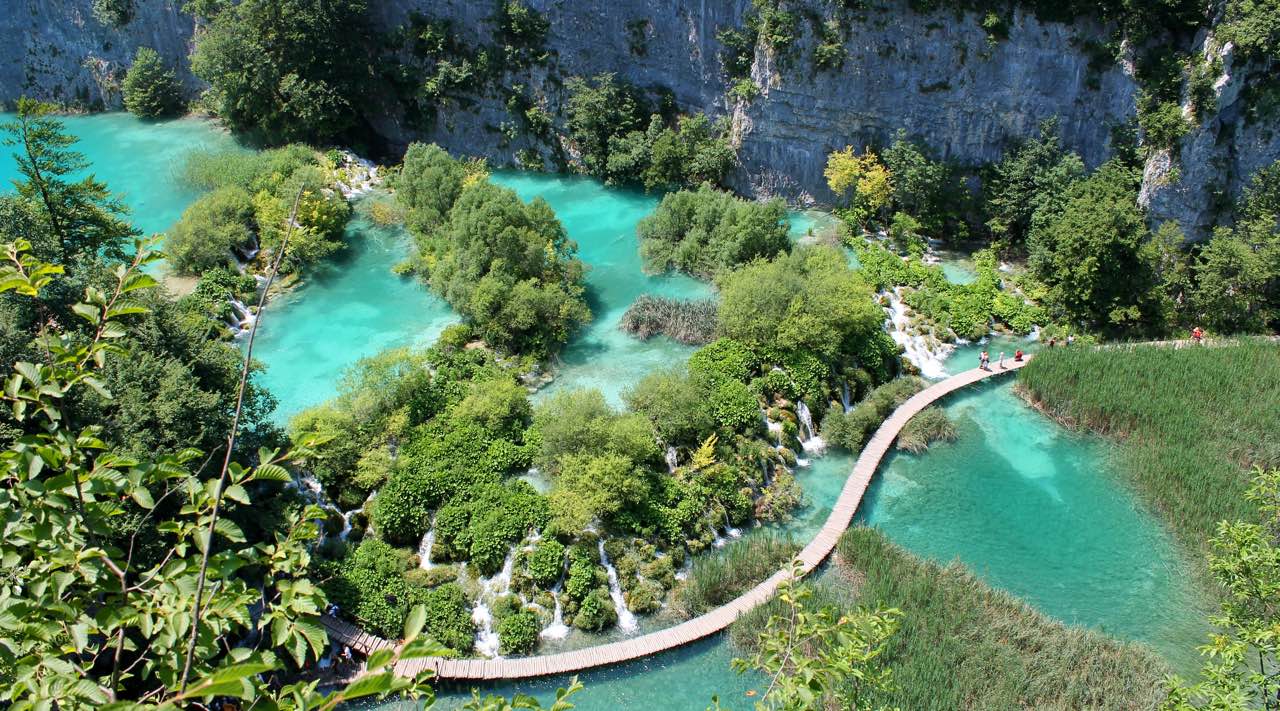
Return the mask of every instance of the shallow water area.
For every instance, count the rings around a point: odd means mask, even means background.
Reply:
[[[896,543],[922,556],[944,562],[958,559],[990,584],[1013,593],[1048,615],[1068,623],[1098,629],[1118,638],[1148,642],[1183,671],[1194,667],[1195,646],[1203,640],[1203,604],[1186,562],[1167,530],[1137,499],[1113,471],[1112,445],[1096,437],[1069,432],[1017,399],[1011,379],[977,386],[952,396],[943,406],[960,431],[957,442],[936,444],[920,456],[895,452],[884,461],[857,515],[861,522],[880,528]]]
[[[260,380],[280,401],[272,417],[282,424],[299,411],[321,403],[335,395],[341,375],[358,360],[398,346],[428,347],[444,328],[460,320],[445,302],[427,291],[415,278],[395,276],[390,270],[407,255],[410,237],[402,228],[376,226],[358,212],[348,226],[348,250],[310,271],[302,286],[273,299],[262,317],[253,356],[268,367]]]

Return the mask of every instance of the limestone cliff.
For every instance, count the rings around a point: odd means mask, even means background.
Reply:
[[[917,14],[896,0],[860,15],[837,13],[828,2],[791,3],[801,18],[797,42],[779,57],[763,45],[756,47],[752,73],[762,93],[750,102],[730,102],[719,58],[718,30],[743,25],[751,0],[526,0],[549,19],[548,63],[515,77],[555,113],[564,99],[563,78],[611,71],[637,85],[669,88],[682,110],[732,117],[741,163],[734,186],[750,194],[780,194],[800,203],[829,201],[821,171],[828,150],[884,142],[900,127],[942,156],[972,166],[999,158],[1012,141],[1034,134],[1039,121],[1057,116],[1064,142],[1093,166],[1110,156],[1112,128],[1133,120],[1137,85],[1124,64],[1091,64],[1087,44],[1102,37],[1104,29],[1087,23],[1047,23],[1021,12],[1007,19],[1007,37],[989,37],[976,16],[955,13]],[[127,62],[137,44],[153,45],[196,88],[185,68],[192,23],[170,0],[138,0],[135,19],[121,30],[102,27],[89,13],[90,0],[0,0],[0,29],[10,38],[0,49],[0,100],[26,93],[89,104],[119,105],[105,78]],[[1280,141],[1273,126],[1245,122],[1227,57],[1227,76],[1219,81],[1219,111],[1182,140],[1177,157],[1156,154],[1149,163],[1142,196],[1155,221],[1177,218],[1192,236],[1202,236],[1221,208],[1255,169],[1280,158]],[[518,150],[534,148],[549,156],[555,147],[523,136],[505,137],[501,127],[514,121],[500,92],[489,90],[448,103],[430,128],[414,127],[390,95],[368,107],[367,116],[376,131],[394,145],[431,139],[456,152],[486,155],[497,164],[513,163]],[[493,4],[471,0],[369,0],[373,24],[384,31],[400,26],[415,12],[452,21],[460,40],[477,46],[491,43]],[[812,58],[819,22],[830,15],[840,21],[847,58],[838,70],[817,71]]]

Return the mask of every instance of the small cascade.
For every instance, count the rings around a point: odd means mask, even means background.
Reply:
[[[797,402],[797,414],[801,427],[801,446],[806,452],[819,453],[825,449],[825,443],[821,437],[817,436],[810,411],[806,404],[802,401]]]
[[[665,458],[669,473],[674,473],[678,465],[678,456],[676,448],[673,446],[668,446],[665,454]]]
[[[493,626],[493,620],[488,603],[505,594],[509,591],[514,564],[515,548],[508,552],[501,570],[490,578],[480,580],[481,590],[472,612],[472,619],[478,628],[475,643],[475,650],[483,656],[493,658],[499,656],[500,644],[499,636]]]
[[[238,335],[251,329],[256,319],[256,315],[244,303],[233,297],[229,297],[228,302],[232,309],[234,316],[231,323],[233,331]]]
[[[941,343],[931,346],[928,338],[910,333],[910,322],[907,305],[903,302],[897,289],[890,291],[882,292],[889,304],[886,310],[885,328],[894,341],[903,346],[905,357],[919,368],[921,374],[927,378],[941,378],[946,376],[945,359],[954,349],[952,344]]]
[[[433,566],[431,560],[431,556],[436,536],[435,527],[435,516],[433,515],[428,532],[424,536],[420,543],[418,550],[419,562],[419,567],[424,570],[430,570]]]
[[[725,515],[726,533],[729,538],[741,538],[741,530],[732,526],[730,522],[728,513],[726,510]]]
[[[765,488],[772,485],[771,469],[768,462],[763,457],[760,461],[763,475],[762,481]]]
[[[693,562],[692,557],[687,555],[681,569],[675,573],[674,577],[678,580],[682,581],[687,579],[691,571]]]
[[[767,427],[768,431],[774,434],[776,442],[775,446],[778,448],[782,448],[783,444],[783,426],[781,422],[767,421]]]
[[[844,412],[849,412],[852,408],[849,385],[847,381],[842,382],[841,399],[842,407]]]
[[[563,611],[560,596],[566,574],[562,571],[561,576],[551,591],[554,601],[553,619],[549,625],[540,632],[540,637],[553,640],[565,639],[570,630],[563,622]]]
[[[634,614],[627,608],[616,570],[610,562],[604,547],[604,543],[602,539],[597,542],[602,564],[605,567],[608,579],[610,596],[616,608],[618,620],[618,627],[624,632],[631,632],[636,630],[638,626]]]

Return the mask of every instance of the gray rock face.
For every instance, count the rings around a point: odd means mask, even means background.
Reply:
[[[121,28],[103,26],[91,13],[91,0],[0,0],[0,77],[0,101],[9,102],[26,95],[84,108],[120,108],[121,102],[118,85],[138,46],[152,47],[175,70],[182,81],[193,90],[198,84],[189,71],[189,45],[193,30],[193,18],[181,12],[179,0],[136,0],[133,20]]]
[[[998,159],[1013,141],[1034,135],[1040,121],[1057,116],[1064,142],[1093,167],[1111,155],[1111,129],[1134,119],[1137,85],[1121,64],[1091,71],[1084,43],[1104,34],[1099,26],[1044,23],[1022,12],[1008,19],[1008,38],[990,43],[976,16],[952,13],[916,14],[899,0],[859,18],[844,16],[846,59],[839,70],[814,70],[815,23],[831,13],[832,4],[812,0],[798,13],[800,37],[783,57],[757,46],[753,74],[763,93],[749,104],[730,102],[720,64],[718,30],[742,26],[751,0],[526,0],[552,22],[546,45],[552,61],[518,79],[555,114],[564,100],[563,77],[613,72],[637,85],[669,88],[682,109],[732,118],[741,164],[732,182],[746,194],[783,196],[800,203],[826,203],[832,199],[821,175],[828,151],[839,147],[887,144],[899,127],[943,157],[972,166]],[[197,84],[186,68],[193,22],[170,0],[136,0],[136,18],[121,30],[101,26],[89,12],[90,0],[0,0],[0,29],[9,40],[0,45],[0,100],[10,100],[24,93],[73,102],[118,107],[119,99],[106,80],[126,66],[137,44],[152,46],[175,67],[194,92]],[[1192,237],[1202,236],[1218,216],[1214,210],[1237,192],[1253,171],[1280,158],[1280,141],[1272,127],[1245,123],[1238,102],[1239,87],[1224,81],[1219,113],[1183,140],[1177,162],[1158,155],[1149,163],[1142,196],[1155,222],[1177,218]],[[500,126],[514,120],[496,90],[445,104],[434,126],[425,130],[409,127],[391,96],[366,109],[370,122],[393,144],[430,139],[456,152],[484,156],[501,165],[512,164],[519,149],[550,150],[526,137],[504,138]],[[461,39],[473,45],[491,44],[493,3],[470,0],[370,0],[374,25],[385,30],[404,24],[412,11],[450,20]]]

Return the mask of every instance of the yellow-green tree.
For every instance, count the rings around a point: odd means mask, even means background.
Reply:
[[[824,172],[829,187],[841,201],[848,198],[852,218],[861,223],[873,217],[888,205],[892,192],[892,178],[889,170],[881,161],[874,151],[868,149],[861,155],[856,154],[850,145],[829,154]]]

